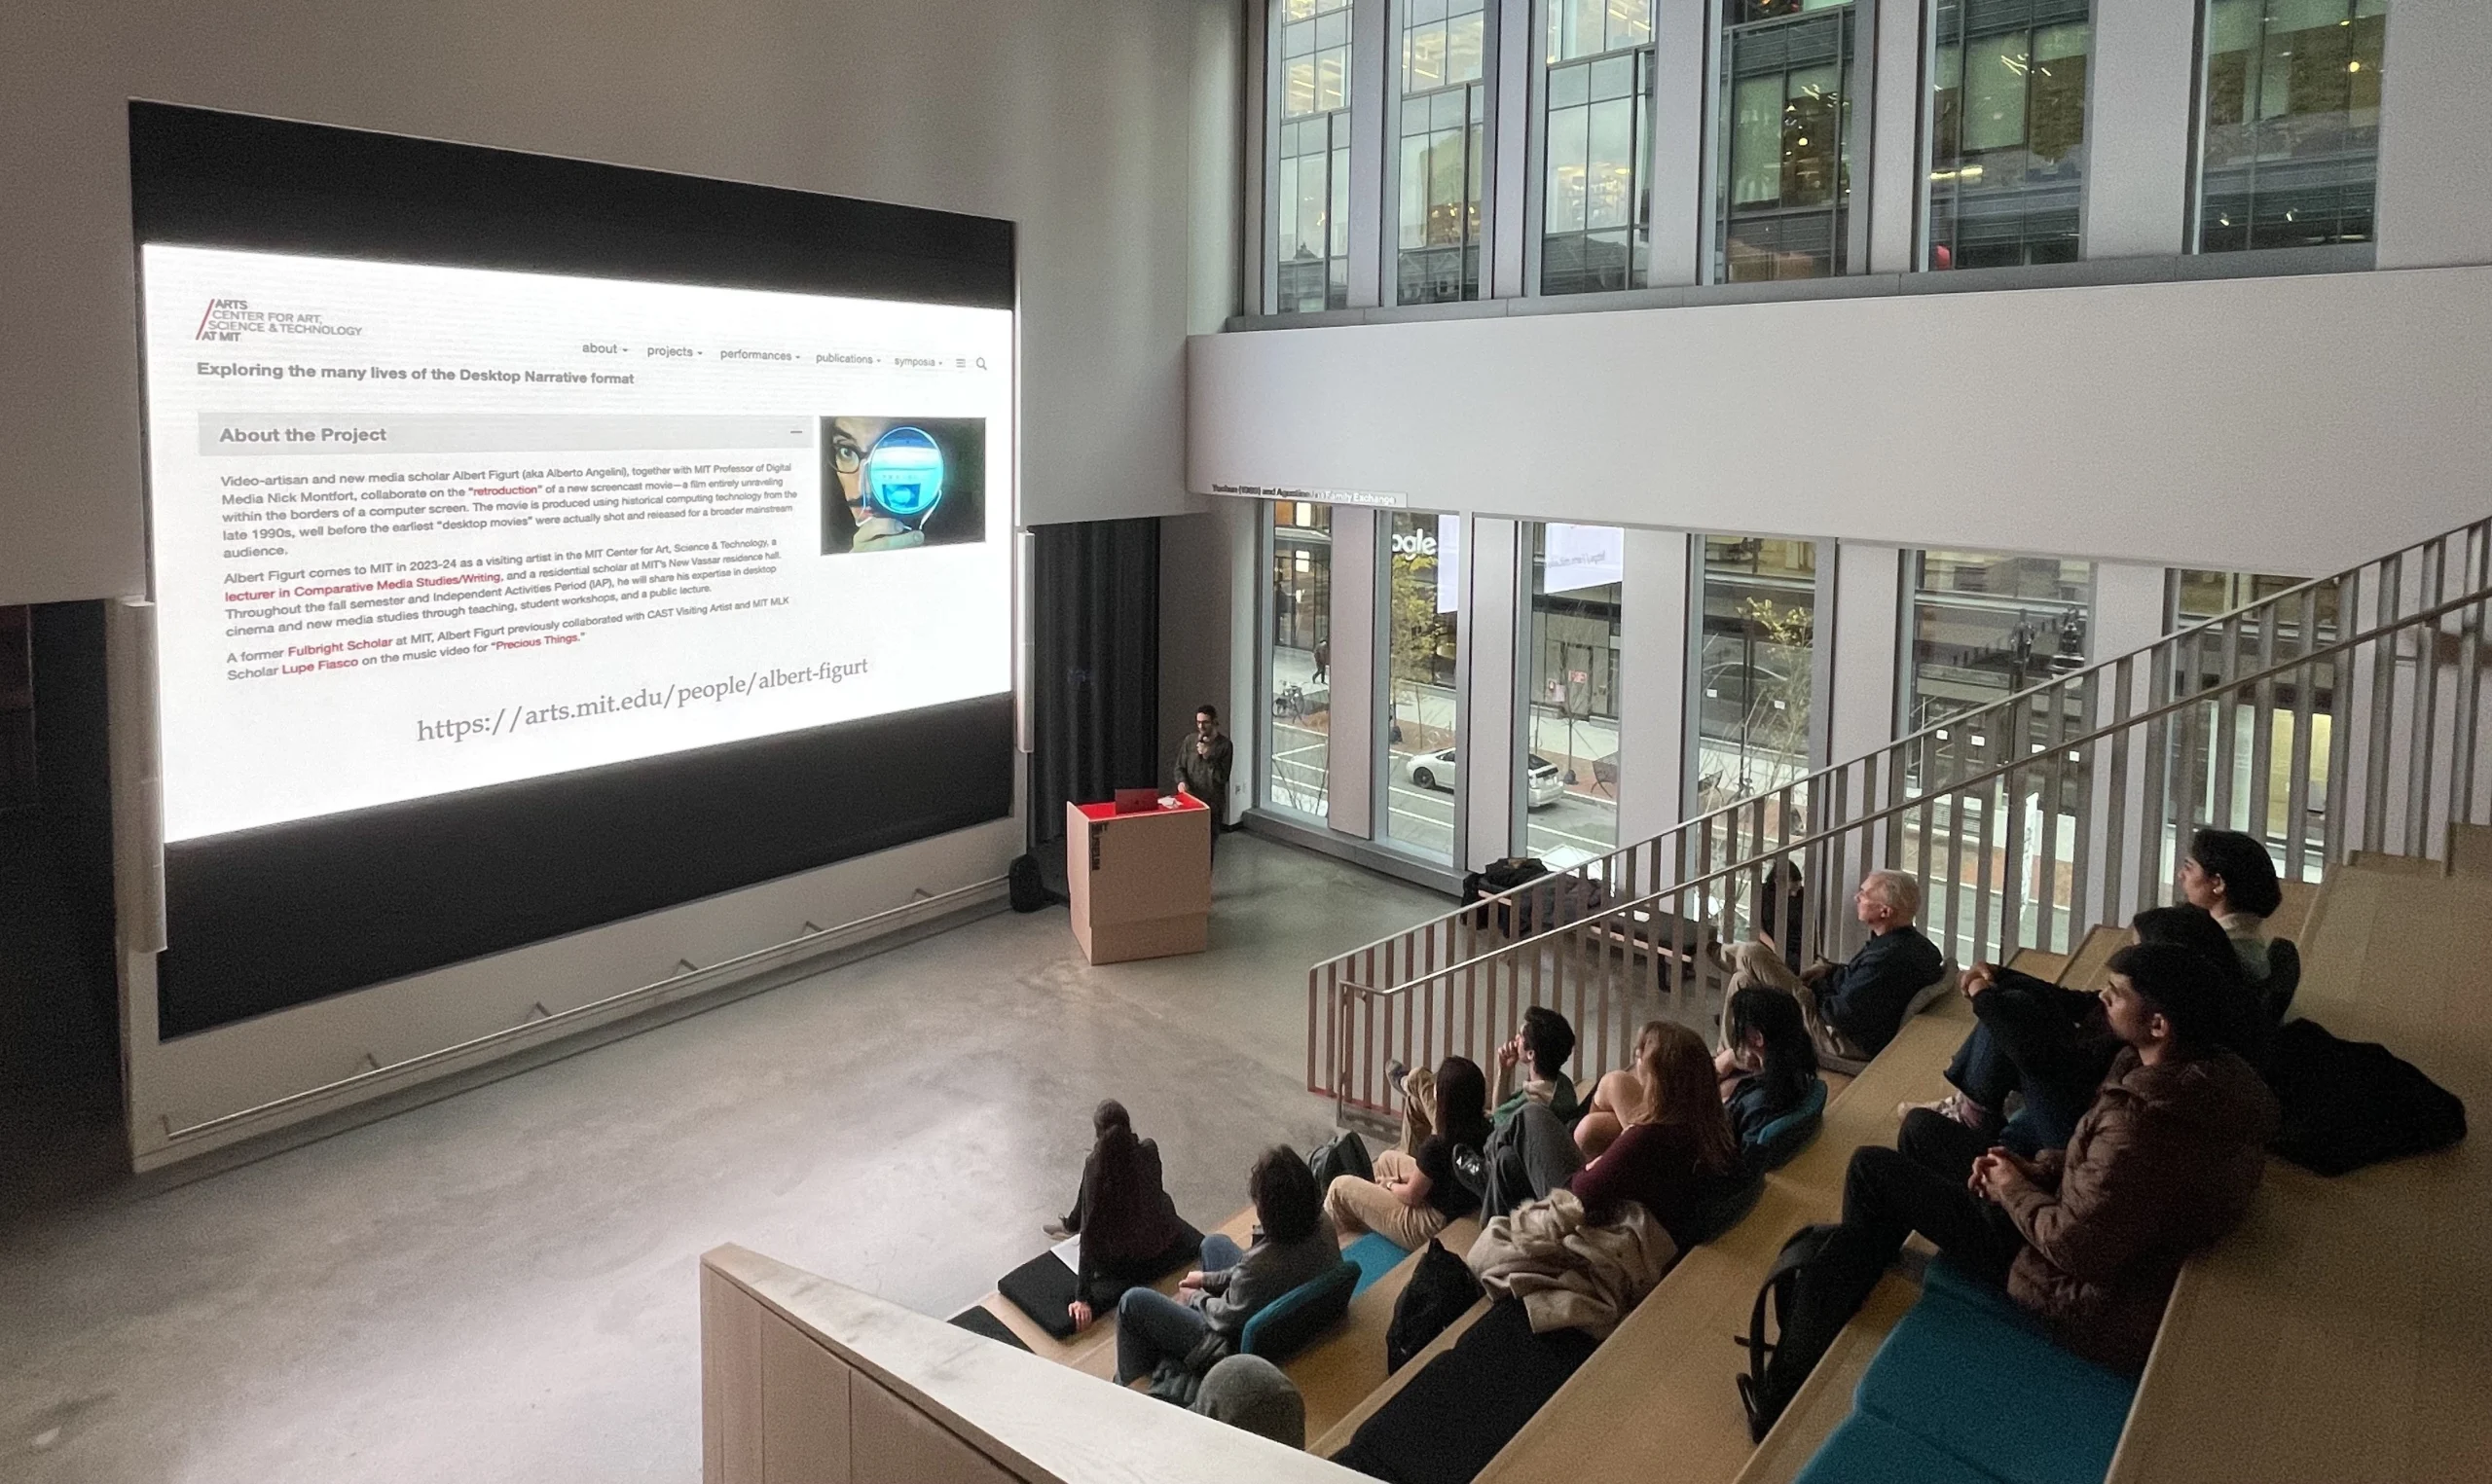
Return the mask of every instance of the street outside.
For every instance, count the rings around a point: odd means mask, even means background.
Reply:
[[[1558,869],[1610,851],[1616,844],[1617,805],[1614,796],[1594,785],[1593,760],[1615,757],[1617,726],[1607,718],[1578,719],[1570,728],[1565,716],[1534,706],[1534,751],[1564,771],[1571,757],[1577,780],[1554,803],[1529,811],[1526,850]],[[1405,742],[1390,746],[1388,834],[1395,843],[1423,853],[1452,858],[1455,798],[1441,776],[1437,789],[1422,789],[1411,780],[1407,759],[1451,742],[1457,706],[1449,687],[1403,685],[1393,717],[1404,729]],[[1327,804],[1328,737],[1321,716],[1295,720],[1275,708],[1269,800],[1277,806],[1320,816]],[[1285,697],[1293,685],[1303,698],[1322,695],[1330,679],[1316,679],[1311,653],[1277,647],[1272,653],[1274,695]]]

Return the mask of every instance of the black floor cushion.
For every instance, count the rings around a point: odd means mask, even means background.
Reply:
[[[1049,1250],[1024,1263],[999,1281],[998,1290],[1052,1337],[1068,1340],[1075,1331],[1067,1310],[1078,1296],[1076,1275]],[[1142,1265],[1130,1276],[1143,1283],[1152,1282],[1193,1261],[1200,1250],[1201,1235],[1187,1225],[1178,1242],[1157,1258]],[[1119,1293],[1128,1284],[1110,1284],[1105,1290],[1093,1292],[1094,1307],[1107,1307],[1098,1300],[1114,1303],[1113,1293]]]
[[[1590,1356],[1598,1343],[1579,1329],[1533,1335],[1524,1306],[1516,1299],[1499,1300],[1447,1351],[1426,1364],[1386,1405],[1365,1423],[1332,1462],[1392,1484],[1468,1484]]]
[[[953,1325],[1024,1351],[1030,1348],[997,1317],[981,1306],[974,1306],[953,1317],[949,1321]]]

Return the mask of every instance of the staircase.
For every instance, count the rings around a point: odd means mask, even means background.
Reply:
[[[1577,1026],[1581,1069],[1620,1065],[1641,1021],[1671,1010],[1692,1015],[1725,978],[1714,951],[1751,933],[1768,871],[1786,861],[1801,882],[1796,929],[1800,955],[1842,958],[1857,941],[1848,910],[1852,885],[1871,868],[1905,871],[1923,887],[1922,927],[1961,964],[2032,948],[2067,953],[2086,926],[2164,902],[2190,831],[2211,823],[2263,837],[2287,882],[2310,883],[2356,851],[2445,860],[2450,825],[2492,819],[2492,771],[2479,767],[2486,602],[2492,602],[2492,519],[2290,589],[1986,706],[1950,716],[1875,751],[1313,966],[1309,971],[1307,1086],[1344,1111],[1392,1112],[1386,1065],[1462,1055],[1483,1062],[1529,1004],[1552,1004]]]

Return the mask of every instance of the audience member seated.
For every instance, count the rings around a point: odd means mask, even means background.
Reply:
[[[1713,1059],[1717,1084],[1733,1130],[1743,1149],[1755,1144],[1761,1133],[1800,1108],[1819,1083],[1819,1059],[1795,997],[1777,990],[1754,984],[1734,993],[1727,1007],[1730,1044]]]
[[[2179,884],[2186,902],[2209,913],[2225,932],[2251,984],[2263,985],[2271,973],[2264,923],[2283,903],[2280,881],[2263,844],[2238,831],[2202,828],[2193,833],[2188,853],[2180,867]]]
[[[1526,1101],[1543,1104],[1563,1121],[1573,1121],[1581,1108],[1572,1079],[1561,1069],[1576,1048],[1577,1036],[1564,1016],[1549,1006],[1534,1005],[1526,1008],[1515,1035],[1496,1052],[1496,1071],[1491,1093],[1490,1124],[1500,1127],[1513,1118]],[[1520,1068],[1523,1079],[1514,1086]]]
[[[1233,1241],[1218,1233],[1202,1239],[1200,1269],[1186,1274],[1174,1300],[1146,1285],[1127,1289],[1118,1304],[1117,1381],[1121,1385],[1151,1374],[1163,1358],[1206,1370],[1218,1355],[1200,1355],[1212,1336],[1233,1349],[1244,1323],[1264,1307],[1340,1263],[1339,1241],[1304,1160],[1293,1149],[1279,1145],[1265,1150],[1251,1169],[1249,1190],[1262,1236],[1242,1254]]]
[[[1491,1127],[1503,1127],[1525,1101],[1540,1102],[1570,1122],[1582,1111],[1575,1086],[1562,1068],[1576,1047],[1576,1034],[1562,1014],[1545,1005],[1527,1006],[1514,1034],[1496,1050],[1496,1074],[1489,1095]],[[1403,1095],[1400,1151],[1413,1156],[1434,1132],[1435,1076],[1428,1068],[1405,1069],[1398,1060],[1387,1065],[1388,1081],[1399,1086]],[[1520,1068],[1524,1077],[1519,1087],[1514,1084]]]
[[[1324,1209],[1344,1231],[1374,1231],[1408,1250],[1423,1247],[1452,1220],[1477,1211],[1480,1197],[1456,1176],[1452,1151],[1461,1146],[1481,1149],[1489,1137],[1485,1078],[1478,1065],[1466,1058],[1450,1057],[1439,1065],[1433,1079],[1434,1105],[1426,1134],[1411,1152],[1388,1150],[1377,1157],[1373,1180],[1353,1175],[1337,1176],[1324,1197]]]
[[[1964,976],[1962,986],[1979,1020],[1945,1073],[1958,1092],[1933,1103],[1899,1107],[1907,1126],[1897,1146],[1913,1146],[1935,1169],[1965,1169],[1995,1141],[2024,1155],[2066,1145],[2120,1047],[2107,1030],[2099,997],[1981,962]],[[2135,941],[2175,945],[2194,953],[2223,1013],[2218,1044],[2256,1063],[2266,1032],[2261,998],[2242,974],[2226,934],[2207,913],[2193,906],[2146,909],[2132,920]],[[2009,1094],[2020,1097],[2025,1111],[2011,1124],[2003,1115]]]
[[[1728,995],[1757,984],[1795,995],[1821,1053],[1852,1063],[1869,1061],[1892,1039],[1917,995],[1938,982],[1947,970],[1943,954],[1915,924],[1920,903],[1920,887],[1910,877],[1887,870],[1866,875],[1854,896],[1855,915],[1872,936],[1851,959],[1839,964],[1822,959],[1795,974],[1775,946],[1758,939],[1732,948]],[[1721,1046],[1732,1046],[1726,997]]]
[[[1601,1155],[1629,1125],[1640,1120],[1646,1110],[1645,1101],[1650,1085],[1642,1070],[1656,1050],[1656,1039],[1667,1024],[1657,1020],[1643,1025],[1628,1067],[1603,1073],[1597,1081],[1591,1101],[1572,1132],[1586,1161]]]
[[[1740,1165],[1738,1142],[1719,1096],[1712,1059],[1700,1035],[1676,1023],[1649,1022],[1638,1036],[1636,1117],[1598,1157],[1586,1162],[1582,1148],[1545,1105],[1525,1104],[1509,1133],[1519,1163],[1528,1198],[1541,1199],[1561,1186],[1574,1192],[1591,1223],[1609,1222],[1625,1201],[1640,1205],[1682,1249],[1694,1245],[1701,1206]]]
[[[1259,1355],[1233,1355],[1215,1363],[1205,1375],[1191,1410],[1295,1449],[1305,1448],[1304,1404],[1301,1392],[1275,1364]]]
[[[2227,1008],[2201,957],[2174,944],[2132,945],[2113,956],[2102,1000],[2108,1029],[2121,1046],[2107,1077],[2066,1146],[2030,1159],[1994,1147],[1975,1161],[1969,1181],[1893,1149],[1870,1146],[1856,1150],[1848,1173],[1842,1224],[1825,1249],[1830,1296],[1854,1313],[1914,1231],[1930,1239],[1953,1263],[2038,1318],[2060,1343],[2086,1359],[2134,1375],[2145,1360],[2182,1261],[2229,1232],[2243,1217],[2262,1173],[2266,1145],[2278,1127],[2277,1104],[2247,1062],[2218,1044]]]
[[[1085,1161],[1076,1202],[1069,1215],[1045,1228],[1051,1237],[1081,1236],[1077,1297],[1068,1310],[1076,1330],[1087,1329],[1097,1315],[1114,1308],[1128,1288],[1151,1283],[1184,1259],[1176,1250],[1192,1243],[1194,1233],[1178,1215],[1162,1182],[1162,1165],[1154,1141],[1135,1137],[1126,1109],[1116,1100],[1105,1100],[1094,1109],[1094,1146]]]

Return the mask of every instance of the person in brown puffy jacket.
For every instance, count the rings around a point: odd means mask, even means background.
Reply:
[[[2181,1263],[2239,1225],[2261,1176],[2267,1144],[2280,1123],[2278,1105],[2249,1063],[2218,1044],[2226,1014],[2218,980],[2190,949],[2147,942],[2115,954],[2102,1002],[2122,1048],[2068,1145],[2028,1160],[1999,1147],[1979,1156],[1966,1182],[1933,1171],[1893,1148],[1864,1147],[1855,1153],[1848,1175],[1839,1251],[1861,1300],[1915,1229],[1931,1239],[1958,1267],[2000,1286],[2067,1348],[2098,1364],[2132,1373],[2143,1368]]]

